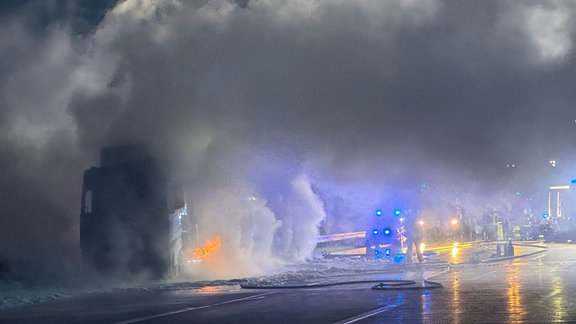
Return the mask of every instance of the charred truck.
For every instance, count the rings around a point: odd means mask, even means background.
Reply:
[[[173,273],[181,243],[179,233],[180,227],[175,227],[183,215],[187,215],[182,190],[175,186],[170,185],[164,167],[150,153],[144,145],[105,147],[101,151],[101,167],[92,167],[84,172],[81,203],[80,226],[80,245],[84,268],[106,277],[130,279],[157,279]]]

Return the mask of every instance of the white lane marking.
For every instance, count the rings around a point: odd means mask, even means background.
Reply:
[[[260,299],[268,295],[278,292],[278,290],[270,292],[251,296],[235,299],[213,304],[196,307],[191,307],[173,311],[149,316],[132,319],[124,321],[115,322],[114,324],[126,324],[139,322],[158,318],[173,315],[191,311],[213,307],[241,301],[253,299]]]
[[[381,307],[376,309],[369,312],[364,313],[335,323],[336,324],[347,324],[357,322],[366,318],[385,312],[398,306],[399,305],[389,305],[387,306]]]

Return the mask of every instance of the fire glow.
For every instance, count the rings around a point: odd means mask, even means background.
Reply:
[[[219,248],[221,244],[221,240],[220,236],[216,236],[216,237],[213,241],[207,240],[205,246],[196,248],[194,252],[196,258],[201,260],[204,259],[214,253]]]

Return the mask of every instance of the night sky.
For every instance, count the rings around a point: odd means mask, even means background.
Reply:
[[[12,1],[0,3],[0,259],[33,261],[50,267],[75,266],[78,260],[78,221],[83,170],[98,164],[99,148],[108,145],[142,142],[169,162],[171,178],[186,185],[188,198],[205,237],[221,235],[230,248],[253,257],[255,265],[274,251],[286,258],[298,259],[304,256],[319,228],[326,233],[362,230],[361,217],[377,207],[389,193],[425,185],[436,205],[451,206],[457,201],[477,213],[500,206],[503,192],[514,191],[539,200],[538,191],[555,182],[568,183],[575,178],[576,90],[575,32],[576,2],[570,1],[300,0],[221,1],[134,0],[118,1]],[[250,221],[246,215],[259,215]]]

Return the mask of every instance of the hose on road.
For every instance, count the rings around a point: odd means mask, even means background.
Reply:
[[[241,284],[240,287],[244,289],[302,289],[317,288],[335,286],[359,284],[372,283],[378,283],[372,287],[372,290],[405,290],[428,289],[443,288],[443,284],[429,280],[434,277],[441,275],[449,271],[449,269],[456,264],[448,263],[446,269],[426,279],[420,284],[414,280],[403,280],[399,279],[383,280],[361,280],[321,283],[317,283],[297,285],[268,285],[246,284]],[[542,246],[529,244],[516,244],[519,245],[539,248],[541,250],[534,252],[510,257],[494,258],[487,260],[470,260],[459,264],[474,264],[501,261],[517,258],[530,256],[544,252],[548,249]]]
[[[378,284],[372,287],[372,290],[409,290],[426,289],[443,288],[443,285],[441,283],[435,282],[425,279],[423,285],[418,285],[416,281],[412,280],[400,280],[400,284],[398,280],[383,280]]]
[[[318,283],[303,285],[263,285],[241,284],[240,287],[244,289],[297,289],[316,288],[336,286],[347,285],[370,283],[376,283],[378,284],[372,287],[373,290],[396,290],[419,289],[424,289],[443,288],[442,284],[424,279],[424,283],[420,285],[414,280],[407,280],[393,279],[391,280],[361,280],[337,282],[325,283]]]

